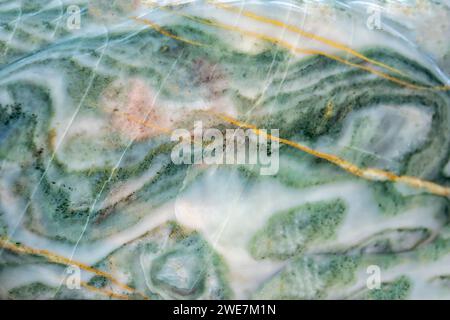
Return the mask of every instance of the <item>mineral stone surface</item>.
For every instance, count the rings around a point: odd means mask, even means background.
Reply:
[[[448,1],[212,1],[0,0],[0,299],[450,299],[450,9]]]

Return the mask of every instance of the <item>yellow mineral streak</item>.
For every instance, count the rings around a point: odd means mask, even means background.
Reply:
[[[118,294],[106,289],[103,289],[95,287],[90,285],[85,282],[80,282],[80,285],[91,291],[106,295],[107,296],[111,298],[113,298],[121,300],[128,300],[129,298],[129,296],[128,295]]]
[[[362,60],[381,67],[395,73],[405,76],[405,75],[402,71],[373,59],[371,59],[355,50],[343,44],[301,29],[293,25],[290,25],[278,20],[258,15],[255,13],[218,2],[207,0],[207,2],[219,8],[241,14],[254,20],[262,22],[286,29],[307,38],[315,40],[346,52]],[[430,89],[440,91],[445,91],[450,90],[450,85],[436,86],[431,87],[411,85],[409,86],[414,89],[425,90]],[[316,53],[341,62],[343,62],[335,58],[338,56],[328,55],[323,52],[317,51]],[[381,77],[394,81],[391,78],[397,79],[396,83],[401,84],[403,81],[394,77],[385,77],[389,75],[385,74]],[[380,76],[380,73],[374,73]],[[349,63],[345,63],[350,65]]]
[[[328,101],[325,111],[325,113],[324,115],[326,119],[330,119],[333,115],[334,111],[334,105],[332,101],[330,101],[332,100]]]
[[[211,110],[203,110],[208,114],[213,115],[228,123],[244,128],[252,129],[257,135],[263,135],[268,139],[274,140],[302,151],[321,159],[323,159],[340,167],[349,173],[367,180],[376,181],[384,181],[399,182],[415,188],[423,189],[432,194],[448,197],[450,196],[450,188],[412,176],[399,176],[391,172],[375,168],[360,168],[356,165],[335,155],[315,150],[299,143],[286,139],[273,136],[262,131],[252,124],[245,123],[222,113],[218,113],[210,109]],[[140,124],[149,127],[154,128],[156,127],[147,121],[143,121],[134,117],[130,118],[130,120],[135,121]],[[169,135],[171,131],[169,129],[159,128],[160,131]]]

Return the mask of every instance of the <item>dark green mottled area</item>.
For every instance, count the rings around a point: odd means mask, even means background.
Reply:
[[[36,116],[23,112],[21,104],[15,104],[11,105],[0,105],[0,159],[14,160],[18,157],[29,152],[32,147],[32,142],[31,144],[33,129],[36,122]]]
[[[38,282],[34,283],[15,288],[9,291],[8,296],[9,299],[33,299],[39,297],[42,299],[52,299],[56,293],[56,289],[48,286],[44,284]]]

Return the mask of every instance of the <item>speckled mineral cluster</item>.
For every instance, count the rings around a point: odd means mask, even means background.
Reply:
[[[321,1],[222,1],[0,0],[0,299],[450,299],[450,8],[447,0]],[[219,133],[241,128],[267,139],[267,147],[277,144],[276,155],[279,164],[275,174],[261,175],[261,163],[174,163],[172,155],[177,142],[171,135],[181,128],[196,136],[195,123]],[[213,140],[203,139],[200,146],[207,148]],[[276,128],[278,136],[263,133]],[[245,147],[250,140],[236,140]]]

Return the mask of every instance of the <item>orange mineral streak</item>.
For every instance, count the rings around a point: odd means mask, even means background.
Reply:
[[[373,59],[371,59],[357,51],[349,47],[344,44],[310,32],[308,32],[296,26],[284,23],[284,22],[274,19],[258,15],[256,13],[236,7],[213,1],[206,1],[209,3],[219,8],[232,12],[237,13],[252,19],[258,21],[273,25],[285,29],[302,36],[320,42],[329,46],[346,52],[362,60],[372,64],[383,68],[400,75],[405,75],[402,71],[378,61]]]
[[[105,295],[111,298],[122,300],[129,300],[129,296],[128,295],[118,294],[106,289],[96,288],[98,287],[92,286],[90,285],[85,282],[80,282],[80,285],[91,291]]]
[[[73,260],[60,255],[56,254],[44,249],[37,249],[23,245],[17,244],[4,237],[0,237],[0,246],[8,250],[13,251],[18,253],[35,255],[44,257],[51,262],[64,265],[71,266],[76,266],[83,270],[87,271],[106,278],[112,282],[115,285],[123,290],[133,293],[136,293],[141,296],[145,299],[149,298],[143,294],[138,292],[133,288],[116,280],[112,275],[103,271],[94,268],[88,265]],[[113,294],[117,296],[127,297],[128,296]],[[102,291],[105,291],[102,289],[95,288]],[[87,285],[88,288],[92,286]]]
[[[397,74],[406,76],[402,71],[390,66],[373,59],[371,59],[355,50],[341,43],[313,33],[305,31],[298,27],[293,25],[287,24],[281,21],[258,15],[256,13],[238,8],[228,5],[209,0],[207,2],[219,8],[241,14],[254,20],[262,22],[286,29],[302,36],[325,44],[331,47],[342,50],[366,62],[383,68]],[[445,91],[450,90],[450,85],[436,86],[424,86],[408,85],[411,89]],[[397,78],[388,76],[386,73],[380,72],[375,73],[367,68],[365,70],[383,77],[399,84],[404,84],[405,82]],[[358,64],[352,64],[344,62],[336,58],[336,56],[316,50],[318,54],[341,62],[347,64],[356,66]],[[375,70],[371,68],[370,69]]]
[[[216,112],[214,109],[203,110],[203,112],[217,117],[228,123],[244,128],[251,129],[258,135],[264,135],[267,139],[274,140],[302,151],[321,159],[325,160],[338,166],[349,173],[367,180],[376,181],[384,181],[399,182],[415,188],[424,189],[429,193],[441,196],[448,197],[450,196],[450,188],[412,176],[399,176],[391,172],[375,168],[361,168],[350,162],[335,155],[315,150],[299,143],[286,139],[273,136],[262,131],[252,124],[245,123],[238,120],[225,114]],[[152,128],[155,126],[147,121],[145,121],[144,121],[134,117],[129,119],[143,126],[147,126]],[[170,135],[171,133],[170,128],[160,128],[162,133]]]
[[[450,90],[450,86],[446,85],[442,86],[428,86],[415,84],[388,74],[372,67],[368,65],[364,65],[352,62],[339,56],[328,53],[320,50],[299,48],[286,41],[268,35],[242,29],[236,26],[229,25],[222,23],[214,22],[163,8],[160,9],[172,12],[172,13],[202,24],[220,28],[226,30],[238,32],[244,35],[270,42],[283,47],[293,52],[301,54],[312,55],[320,55],[347,65],[356,68],[363,70],[407,88],[415,90],[422,90],[445,91]]]
[[[110,114],[110,120],[112,129],[119,132],[125,137],[139,141],[150,138],[160,134],[161,130],[160,128],[165,126],[169,128],[171,119],[157,103],[152,89],[141,79],[134,78],[115,82],[110,87],[105,90],[101,99],[101,105],[103,110]],[[163,126],[141,126],[131,119],[141,119],[144,117],[145,122],[161,124]]]
[[[221,119],[231,124],[244,128],[252,129],[257,135],[263,135],[267,138],[285,144],[312,155],[318,158],[323,159],[340,167],[350,173],[368,180],[377,181],[383,181],[400,182],[415,188],[425,189],[427,192],[441,196],[450,197],[450,188],[428,181],[419,179],[420,178],[409,176],[399,176],[391,172],[375,168],[361,168],[335,155],[318,151],[293,141],[273,136],[262,131],[253,125],[245,123],[223,114],[215,114]]]
[[[142,0],[121,1],[101,0],[97,0],[93,1],[88,1],[88,13],[93,16],[99,19],[99,20],[108,24],[117,22],[125,16],[134,12],[142,6]]]
[[[333,116],[334,112],[334,106],[333,101],[329,100],[331,101],[328,101],[325,111],[324,117],[327,119],[329,119]]]
[[[152,21],[148,19],[133,17],[134,20],[138,22],[142,23],[148,26],[162,34],[166,36],[192,45],[199,46],[203,46],[205,45],[201,43],[196,41],[187,39],[177,35],[171,33],[167,31]]]

